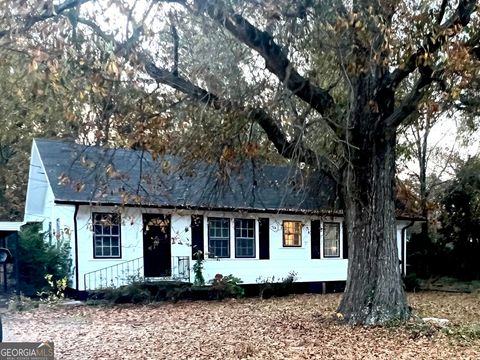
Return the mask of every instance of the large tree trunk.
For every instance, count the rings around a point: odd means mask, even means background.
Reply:
[[[376,131],[373,127],[367,136],[352,137],[356,150],[344,172],[342,184],[342,195],[345,207],[345,219],[348,233],[349,251],[348,278],[345,292],[338,310],[344,317],[347,322],[354,324],[383,324],[395,320],[406,320],[409,316],[409,309],[401,281],[401,274],[396,242],[396,225],[394,197],[395,181],[395,131]]]

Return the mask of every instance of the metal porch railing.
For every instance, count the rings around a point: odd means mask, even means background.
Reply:
[[[84,290],[93,290],[112,287],[118,287],[136,281],[143,281],[143,256],[135,259],[130,260],[103,268],[93,271],[84,274]]]
[[[141,281],[150,280],[150,278],[145,279],[144,274],[143,257],[137,258],[89,272],[84,274],[84,290],[96,290],[104,288],[114,288],[126,285],[136,281]],[[172,256],[172,271],[171,276],[161,278],[162,280],[183,281],[190,281],[190,260],[188,256]]]

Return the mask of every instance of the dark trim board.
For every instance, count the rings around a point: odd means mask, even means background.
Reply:
[[[270,259],[270,223],[269,218],[259,218],[258,220],[259,232],[258,236],[259,240],[259,260],[266,260]]]
[[[204,245],[204,215],[191,215],[191,240],[192,256],[192,260],[197,260],[197,255],[200,255],[200,258],[203,259],[205,254]],[[200,254],[201,251],[201,256]]]
[[[311,223],[311,231],[310,235],[311,249],[311,259],[321,259],[321,236],[320,238],[321,232],[321,221],[319,220],[312,220]]]

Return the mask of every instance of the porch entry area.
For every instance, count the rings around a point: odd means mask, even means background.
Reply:
[[[144,271],[144,278],[167,277],[172,276],[171,239],[171,216],[162,214],[143,214],[143,249]]]
[[[172,256],[171,229],[171,216],[162,214],[142,214],[142,221],[143,257],[125,260],[116,264],[98,269],[84,274],[84,290],[94,290],[111,287],[117,287],[127,285],[134,279],[138,281],[169,281],[190,282],[190,260],[189,256]],[[128,252],[124,252],[124,255],[128,256]]]

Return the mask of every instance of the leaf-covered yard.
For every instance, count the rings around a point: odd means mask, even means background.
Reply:
[[[446,331],[414,323],[400,327],[352,327],[339,324],[335,319],[335,310],[341,295],[300,295],[267,300],[253,299],[201,302],[164,303],[144,306],[134,305],[107,307],[81,306],[50,309],[43,308],[28,312],[9,313],[3,317],[8,341],[55,341],[56,359],[233,359],[242,358],[265,359],[371,359],[480,359],[480,296],[472,294],[456,294],[430,292],[411,295],[409,301],[421,316],[430,316],[450,319],[451,325]]]

